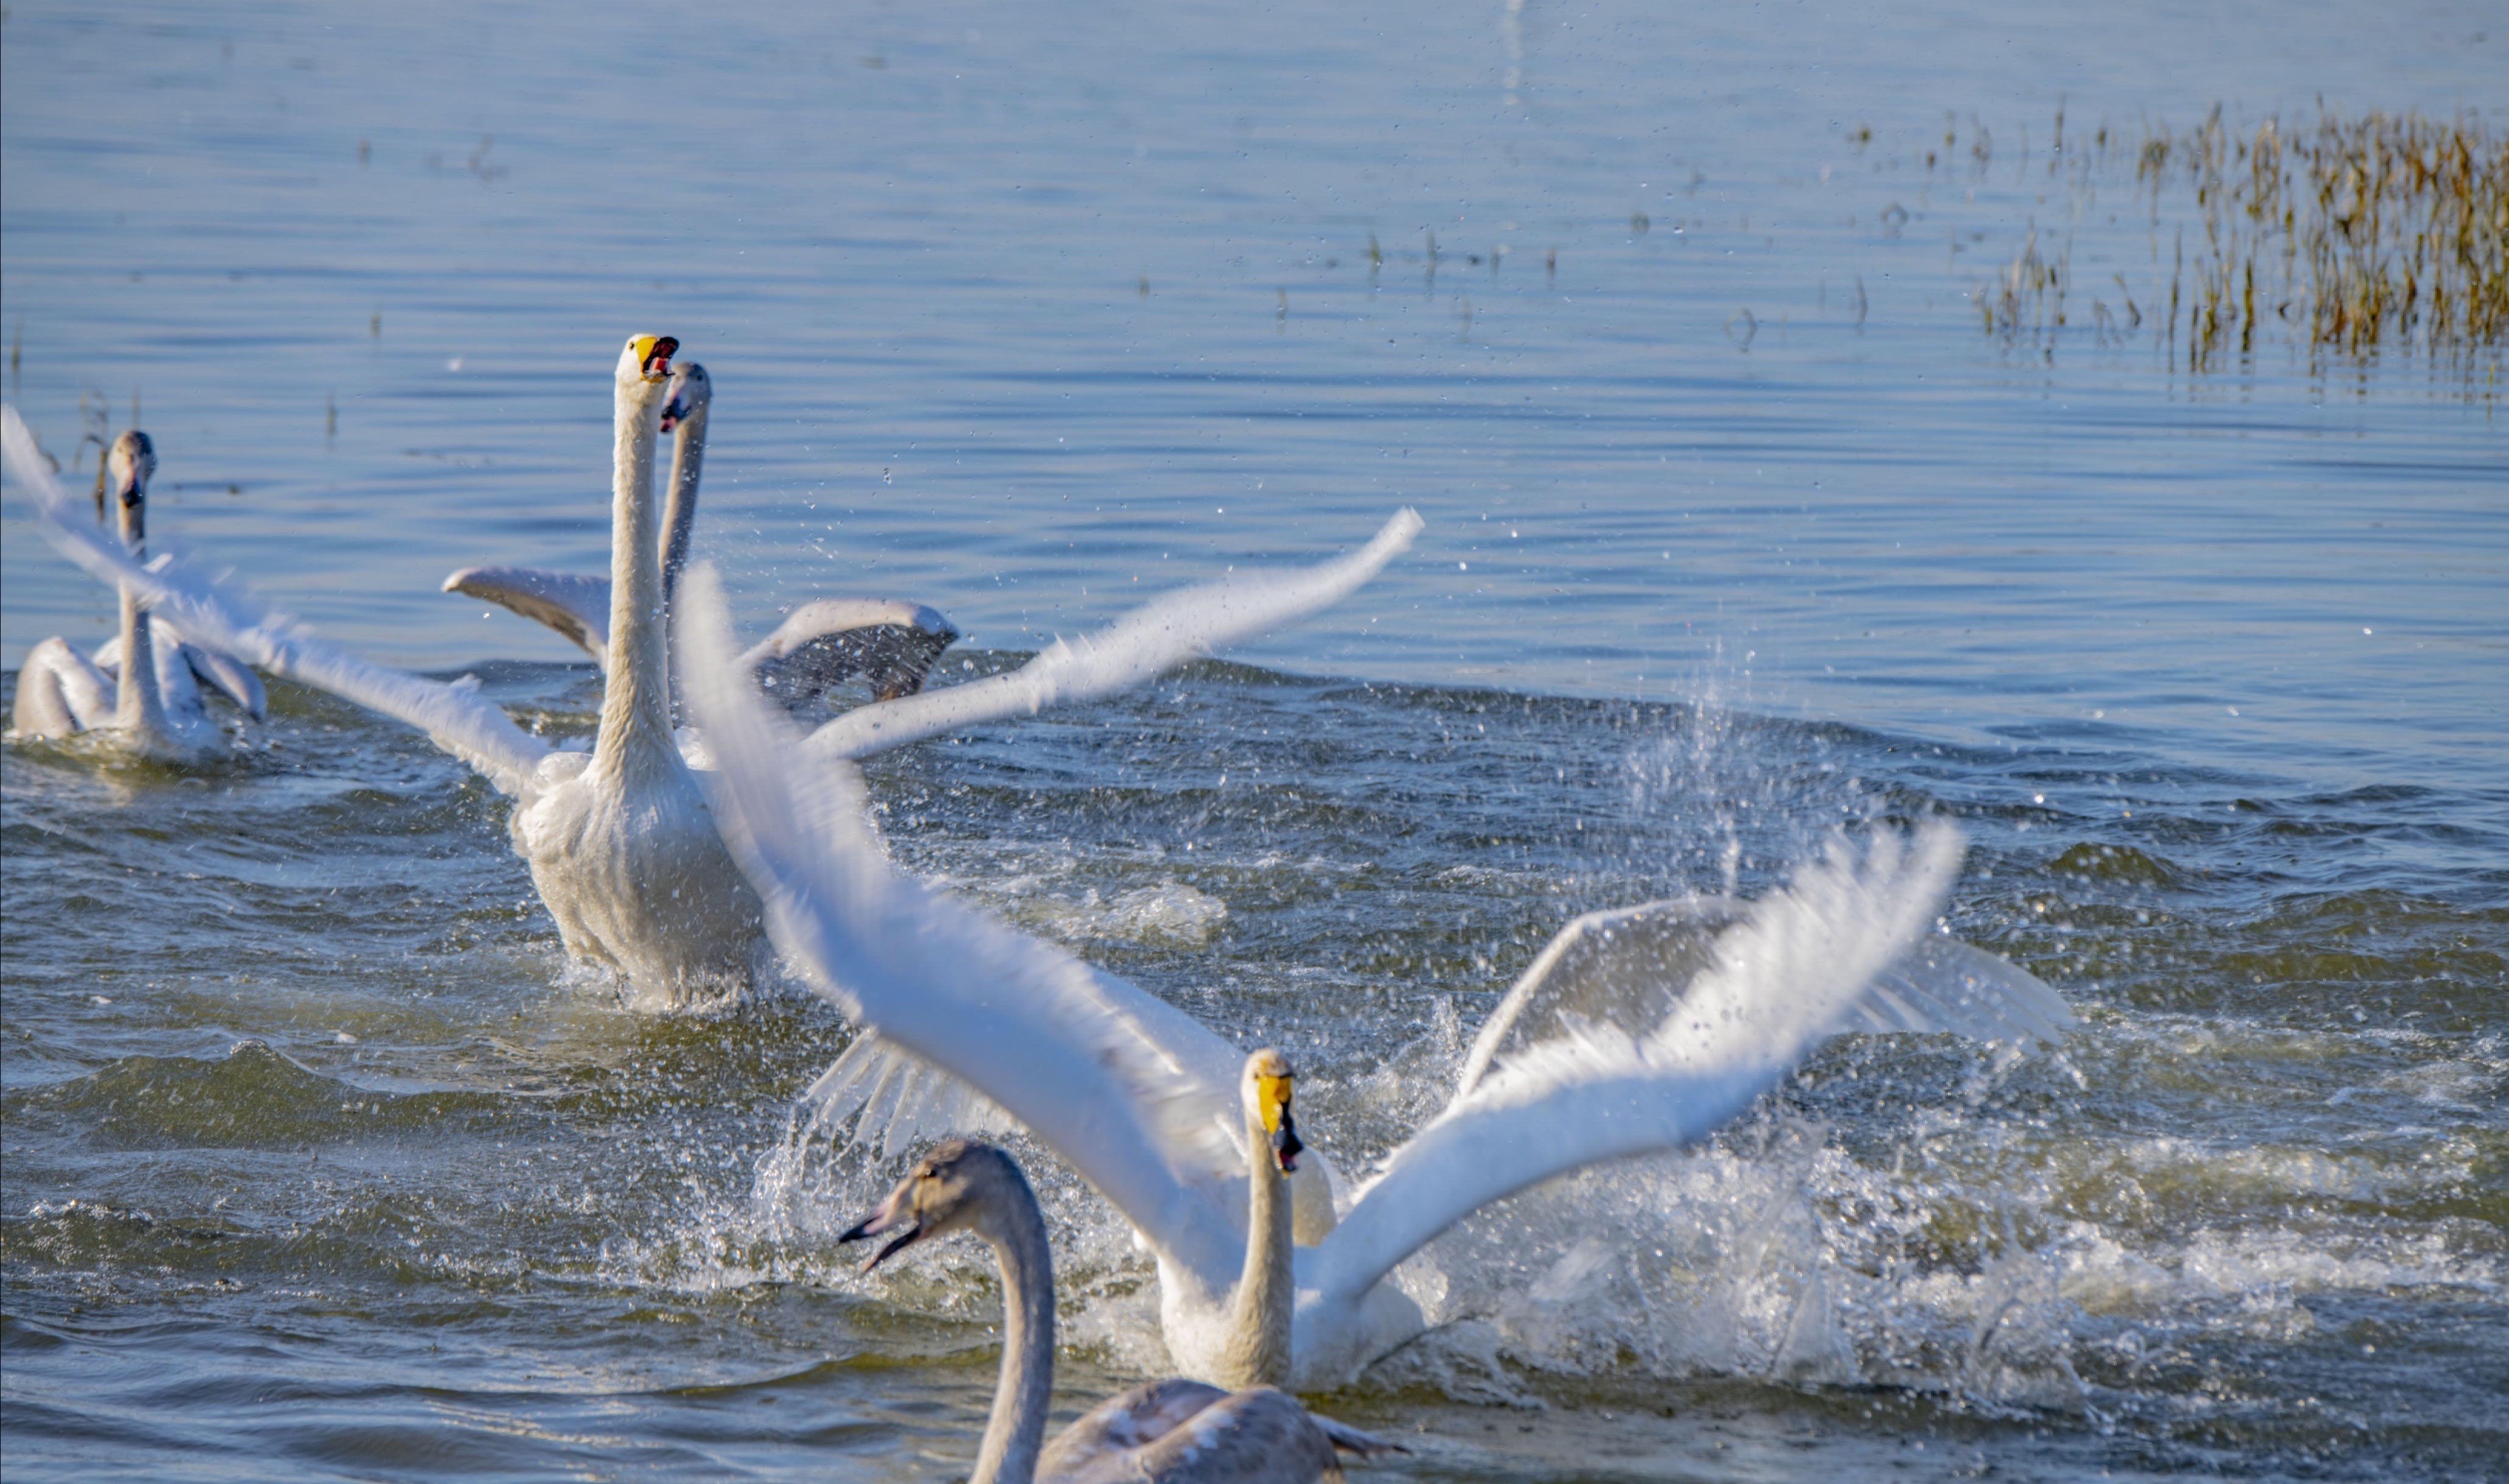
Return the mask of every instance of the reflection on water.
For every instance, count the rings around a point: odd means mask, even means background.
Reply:
[[[2075,190],[2050,136],[2313,110],[2492,107],[2507,32],[2478,6],[2375,28],[2332,6],[2255,17],[2117,11],[1870,16],[1795,5],[1690,15],[1498,0],[1476,11],[770,7],[693,20],[684,9],[10,7],[0,19],[0,305],[15,402],[76,473],[135,401],[164,457],[151,537],[228,562],[336,638],[405,663],[477,667],[493,691],[588,730],[596,685],[555,640],[434,589],[457,565],[603,566],[608,363],[630,326],[680,334],[719,386],[701,539],[760,614],[820,590],[897,593],[948,611],[978,668],[1237,561],[1315,555],[1413,502],[1432,520],[1416,554],[1326,621],[1122,701],[883,760],[874,777],[900,858],[1305,1067],[1318,1137],[1356,1166],[1419,1118],[1496,993],[1568,914],[1688,887],[1754,889],[1834,821],[1949,809],[1976,840],[1952,925],[2062,986],[2087,1022],[2057,1056],[2008,1064],[1951,1045],[1854,1040],[1708,1149],[1585,1175],[1469,1223],[1402,1274],[1442,1326],[1333,1407],[1414,1439],[1424,1476],[2128,1475],[2183,1470],[2479,1477],[2500,1454],[2509,960],[2504,445],[2494,386],[2402,357],[2328,369],[2273,345],[2208,374],[2078,320],[2058,349],[1981,337],[1973,291],[2033,241],[2140,286],[2168,250],[2130,187]],[[0,1052],[0,1452],[12,1475],[942,1475],[965,1466],[991,1386],[989,1269],[951,1249],[866,1283],[827,1241],[894,1171],[789,1135],[788,1105],[849,1032],[798,994],[708,1019],[635,1019],[560,957],[491,793],[419,740],[286,686],[249,751],[189,779],[51,747],[0,752],[7,902]],[[1158,1364],[1143,1265],[1102,1203],[1040,1162],[1063,1269],[1071,1405]],[[6,661],[48,633],[102,640],[110,602],[32,541],[13,488],[0,504]]]

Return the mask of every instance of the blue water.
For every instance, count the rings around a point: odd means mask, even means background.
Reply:
[[[1411,503],[1431,522],[1414,552],[1340,611],[1134,698],[891,759],[876,773],[903,856],[1250,1037],[1294,1041],[1345,1152],[1376,1151],[1380,1065],[1432,1082],[1451,1044],[1567,913],[1688,885],[1761,884],[1838,818],[1948,808],[1978,841],[1954,920],[2057,983],[2086,1016],[2061,1058],[1999,1072],[1941,1052],[1856,1046],[1807,1092],[1698,1155],[1586,1177],[1562,1197],[1619,1265],[1563,1288],[1580,1233],[1519,1202],[1440,1245],[1443,1337],[1333,1404],[1424,1440],[1401,1470],[1436,1477],[2232,1473],[2376,1478],[2496,1471],[2509,1369],[2509,454],[2498,352],[2330,361],[2281,339],[2198,375],[2153,325],[2113,338],[2083,310],[2044,344],[1985,336],[1971,297],[2038,235],[2104,310],[2162,303],[2192,198],[2135,182],[2144,130],[2384,108],[2504,122],[2509,22],[2488,6],[1862,10],[1512,6],[1478,7],[410,7],[11,5],[0,21],[0,315],[11,400],[79,480],[82,427],[145,426],[162,455],[151,538],[223,564],[342,643],[585,719],[597,691],[561,641],[435,588],[472,562],[604,568],[610,361],[630,330],[678,334],[719,388],[700,537],[753,625],[812,592],[889,592],[946,610],[979,669],[1236,563],[1319,556]],[[983,1263],[964,1253],[897,1287],[850,1278],[826,1239],[886,1171],[840,1157],[780,1161],[786,1105],[848,1032],[796,999],[699,1023],[636,1020],[562,958],[488,792],[415,737],[283,686],[260,751],[189,783],[51,748],[6,748],[0,1452],[12,1476],[944,1476],[967,1464],[989,1383]],[[1076,1402],[1160,1364],[1112,1213],[1050,1169]],[[35,539],[14,485],[0,499],[0,665],[51,633],[101,641],[111,599]],[[1843,1216],[1898,1189],[1899,1217]]]

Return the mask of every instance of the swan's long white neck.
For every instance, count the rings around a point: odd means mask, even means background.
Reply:
[[[1003,1356],[993,1405],[969,1484],[1032,1484],[1042,1445],[1050,1403],[1056,1338],[1052,1260],[1041,1212],[1023,1180],[1014,1199],[996,1203],[986,1238],[993,1248],[1002,1280],[1005,1321]]]
[[[1210,1379],[1231,1389],[1289,1384],[1292,1358],[1292,1313],[1294,1296],[1292,1270],[1292,1201],[1288,1182],[1269,1152],[1270,1136],[1258,1118],[1251,1115],[1254,1099],[1249,1098],[1248,1142],[1250,1174],[1248,1239],[1245,1265],[1231,1302],[1226,1341],[1220,1358],[1222,1373]]]
[[[700,401],[682,417],[676,428],[671,479],[663,515],[664,541],[661,558],[664,610],[667,617],[690,550],[705,448],[710,404]]]
[[[151,630],[136,590],[126,584],[120,590],[121,671],[116,703],[116,726],[142,737],[160,737],[168,732],[168,722],[157,681]],[[144,557],[144,492],[137,498],[118,501],[119,535],[134,558]]]
[[[617,785],[678,762],[670,726],[663,590],[653,491],[660,406],[659,389],[622,377],[617,387],[615,413],[613,562],[608,668],[604,701],[591,770]]]

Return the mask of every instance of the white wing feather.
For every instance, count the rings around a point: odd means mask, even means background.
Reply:
[[[255,720],[267,720],[267,697],[265,688],[252,669],[213,647],[190,641],[170,621],[165,626],[177,635],[177,652],[201,684],[212,686],[227,696],[238,708]]]
[[[855,1118],[857,1142],[878,1147],[882,1157],[890,1160],[932,1139],[948,1135],[998,1134],[1016,1131],[1018,1121],[966,1083],[920,1061],[867,1027],[803,1095],[813,1129],[831,1130]]]
[[[109,585],[129,585],[191,638],[247,660],[265,671],[325,690],[416,726],[442,748],[476,768],[504,792],[523,796],[547,746],[520,730],[502,711],[468,691],[362,660],[310,635],[294,618],[243,596],[178,561],[143,566],[119,545],[77,518],[77,510],[49,468],[16,409],[0,409],[0,449],[13,475],[31,492],[40,532],[72,562]]]
[[[1408,507],[1398,512],[1364,548],[1315,567],[1288,572],[1253,572],[1163,596],[1094,635],[1055,644],[1017,671],[977,682],[857,708],[823,724],[808,740],[809,755],[820,759],[864,757],[955,729],[1110,694],[1148,680],[1186,660],[1314,613],[1346,598],[1409,544],[1424,524]]]
[[[1870,983],[1925,931],[1956,873],[1963,847],[1957,829],[1939,822],[1923,827],[1908,849],[1894,834],[1874,835],[1859,860],[1842,840],[1715,939],[1713,966],[1694,979],[1671,1014],[1644,1037],[1606,1025],[1588,1025],[1511,1057],[1394,1153],[1316,1255],[1301,1283],[1352,1303],[1404,1258],[1479,1206],[1588,1164],[1693,1143],[1743,1111],[1818,1041],[1847,1023]]]
[[[1568,1019],[1609,1024],[1637,1036],[1661,1020],[1693,977],[1709,967],[1718,934],[1748,911],[1748,904],[1726,896],[1693,896],[1589,913],[1568,923],[1531,963],[1483,1023],[1458,1078],[1458,1094],[1472,1091],[1500,1057],[1556,1033]],[[2019,1044],[2057,1039],[2074,1019],[2055,989],[2021,968],[1955,938],[1935,933],[1923,936],[1870,984],[1842,1030],[1947,1032],[1976,1040]]]
[[[684,584],[682,686],[713,749],[716,769],[702,776],[717,824],[767,906],[774,940],[833,1003],[901,1051],[971,1084],[1067,1158],[1159,1248],[1204,1272],[1225,1259],[1235,1236],[1220,1197],[1232,1154],[1223,1131],[1230,1100],[1161,1054],[1136,1010],[1147,996],[891,869],[865,821],[860,778],[844,761],[806,759],[794,732],[740,677],[718,581],[700,565]]]
[[[445,577],[440,589],[491,602],[543,624],[581,649],[606,670],[607,666],[607,632],[611,603],[611,582],[608,577],[580,575],[525,567],[475,567],[459,570]]]

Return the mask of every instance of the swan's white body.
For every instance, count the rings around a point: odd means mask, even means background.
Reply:
[[[216,689],[256,720],[266,713],[266,698],[257,676],[229,657],[189,642],[163,617],[143,612],[137,595],[126,586],[122,592],[121,632],[88,659],[56,635],[33,646],[21,663],[13,710],[13,729],[23,740],[59,739],[90,731],[107,734],[125,751],[161,761],[188,762],[224,748],[227,739],[208,710],[206,687]],[[155,467],[153,449],[145,435],[134,430],[123,434],[105,455],[107,481],[116,498],[117,523],[125,549],[135,560],[144,552],[146,484]],[[125,666],[124,655],[136,650],[141,664]]]
[[[670,720],[664,595],[654,487],[656,441],[672,343],[637,336],[622,352],[616,377],[611,650],[598,733],[591,755],[552,754],[535,768],[533,792],[509,815],[510,834],[573,956],[625,973],[643,994],[678,1004],[747,983],[761,924],[757,900],[732,865],[674,738]]]
[[[641,371],[630,386],[625,363],[641,354],[634,340],[622,358],[618,399],[612,629],[618,641],[593,753],[555,751],[463,684],[447,685],[369,662],[313,637],[297,622],[179,563],[145,566],[82,523],[13,408],[0,413],[0,445],[12,473],[31,492],[40,531],[78,565],[107,583],[119,583],[192,633],[275,674],[318,687],[416,726],[516,800],[509,826],[573,953],[623,971],[642,1004],[677,1004],[713,983],[745,979],[762,937],[754,893],[726,855],[669,728],[662,671],[664,639],[651,494],[657,397]],[[1194,657],[1313,614],[1348,596],[1409,544],[1421,522],[1405,508],[1362,549],[1305,570],[1249,573],[1163,597],[1098,634],[1057,643],[1019,670],[968,685],[856,708],[821,726],[813,744],[823,757],[860,758],[952,730],[1113,693]]]
[[[860,777],[849,768],[799,766],[790,728],[706,662],[730,647],[709,574],[700,574],[684,615],[693,657],[682,685],[718,760],[705,784],[735,856],[761,891],[776,941],[830,998],[895,1049],[963,1083],[1057,1151],[1123,1212],[1157,1260],[1166,1345],[1184,1373],[1226,1384],[1249,1333],[1239,1295],[1248,1254],[1247,1142],[1233,1050],[1165,1002],[889,869],[864,818]],[[1842,842],[1716,934],[1704,970],[1663,985],[1666,1010],[1638,1030],[1562,1014],[1562,1033],[1484,1061],[1442,1113],[1393,1154],[1330,1227],[1294,1252],[1294,1323],[1288,1384],[1302,1390],[1334,1386],[1421,1328],[1420,1311],[1384,1278],[1404,1258],[1477,1207],[1590,1163],[1690,1144],[1741,1112],[1825,1035],[1861,1024],[1875,985],[1913,957],[1963,852],[1954,828],[1936,823],[1908,841],[1879,834],[1859,857]],[[2043,985],[2007,966],[2007,975],[1929,986],[1953,1011],[2026,983],[2060,1023],[2065,1012]],[[893,1067],[875,1085],[875,1114],[902,1109]],[[1509,1024],[1527,1025],[1535,992],[1515,1004]]]
[[[1367,1458],[1403,1449],[1307,1411],[1296,1400],[1265,1384],[1232,1391],[1191,1381],[1168,1380],[1138,1387],[1093,1408],[1049,1443],[1044,1439],[1055,1354],[1052,1260],[1041,1211],[1017,1163],[992,1146],[958,1140],[930,1152],[874,1214],[843,1234],[843,1242],[895,1234],[866,1266],[866,1272],[907,1247],[962,1230],[985,1240],[994,1252],[1004,1293],[1004,1342],[995,1398],[969,1484],[1305,1484],[1339,1475],[1337,1449]]]
[[[741,655],[740,667],[789,705],[805,701],[852,675],[867,677],[878,700],[915,693],[936,657],[960,635],[941,612],[927,605],[884,599],[834,598],[808,601],[792,610],[769,637]],[[542,623],[575,644],[608,671],[613,580],[528,567],[492,566],[462,569],[445,577],[441,589],[488,601]],[[674,434],[673,463],[663,515],[662,588],[666,612],[692,544],[712,400],[711,380],[704,368],[691,362],[673,371],[659,429]]]

